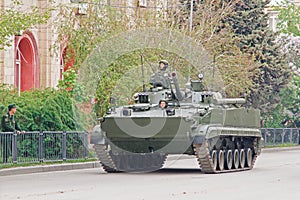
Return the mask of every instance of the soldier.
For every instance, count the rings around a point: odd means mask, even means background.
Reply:
[[[159,70],[162,71],[166,71],[168,67],[168,62],[165,60],[160,60],[159,63]]]
[[[14,104],[10,104],[8,107],[8,113],[3,116],[2,119],[1,124],[3,133],[4,132],[15,132],[15,130],[18,134],[22,133],[25,133],[25,131],[21,131],[21,129],[15,119],[14,115],[16,112],[17,106]],[[11,155],[12,149],[12,135],[6,134],[4,136],[3,134],[2,140],[3,146],[2,144],[3,149],[2,150],[3,159],[3,163],[7,163],[8,161],[9,156]]]
[[[14,114],[16,113],[17,109],[16,104],[10,104],[8,107],[8,113],[3,116],[2,119],[1,123],[2,127],[2,131],[5,132],[12,132],[17,131],[18,134],[22,133],[20,132],[24,133],[24,131],[21,131],[21,129],[18,124],[16,120],[15,119]]]
[[[166,100],[160,100],[159,102],[159,106],[162,110],[163,109],[167,108],[168,104]]]
[[[162,60],[160,61],[159,62],[159,71],[151,76],[150,80],[150,84],[154,86],[152,87],[158,87],[169,88],[170,86],[169,80],[169,75],[167,70],[168,66],[168,62],[166,60]]]

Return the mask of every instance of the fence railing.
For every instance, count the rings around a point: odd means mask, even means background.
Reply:
[[[62,132],[64,131],[56,132],[45,131],[43,132],[27,132],[23,134],[19,134],[11,132],[0,132],[0,163],[28,163],[50,161],[61,161],[79,159],[83,159],[88,157],[88,138],[86,132]]]
[[[55,132],[45,131],[43,132],[27,132],[24,134],[19,134],[11,132],[0,132],[0,164],[13,163],[29,163],[49,161],[61,161],[79,159],[84,159],[88,157],[88,136],[87,132]],[[262,128],[261,131],[264,142],[264,146],[275,146],[283,144],[300,144],[300,128]]]
[[[300,128],[262,128],[261,130],[262,136],[264,140],[264,146],[277,146],[283,144],[292,144],[297,145],[295,144],[300,144],[300,140],[299,136]]]

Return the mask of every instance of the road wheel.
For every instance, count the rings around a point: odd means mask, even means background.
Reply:
[[[224,151],[223,150],[219,150],[218,153],[218,168],[220,171],[224,170]]]
[[[252,150],[249,148],[247,148],[246,153],[246,167],[250,167],[252,163],[253,155]]]
[[[217,153],[217,151],[216,150],[213,150],[211,153],[212,167],[215,171],[217,168],[218,161],[217,163],[218,160]]]
[[[232,168],[233,162],[233,157],[232,150],[226,150],[225,155],[225,169],[230,170]]]
[[[245,152],[243,148],[242,150],[241,148],[239,157],[240,161],[240,168],[244,168],[245,166]]]
[[[233,167],[236,169],[238,169],[239,165],[239,153],[238,149],[235,149],[233,155]]]

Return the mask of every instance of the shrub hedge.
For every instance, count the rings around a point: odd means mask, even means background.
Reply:
[[[50,88],[39,90],[33,90],[22,92],[19,97],[16,89],[4,84],[0,85],[0,113],[2,117],[8,110],[7,106],[12,103],[17,104],[17,110],[16,117],[21,128],[26,131],[59,131],[82,130],[92,126],[93,122],[91,122],[89,116],[93,113],[83,113],[74,102],[72,96],[72,92],[61,89],[61,90]]]

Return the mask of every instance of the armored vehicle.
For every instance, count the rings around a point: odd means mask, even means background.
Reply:
[[[107,114],[100,120],[101,124],[95,127],[92,135],[91,142],[94,146],[97,155],[105,171],[110,172],[141,172],[154,171],[163,167],[167,155],[174,154],[182,154],[195,155],[202,172],[208,173],[232,172],[252,169],[256,159],[261,151],[260,114],[259,110],[243,107],[246,99],[240,98],[223,98],[219,92],[204,91],[203,76],[199,75],[199,79],[193,81],[185,88],[179,88],[176,72],[169,75],[159,75],[151,77],[150,83],[152,87],[148,90],[136,94],[135,104],[129,105],[112,107]],[[159,107],[163,100],[165,107]]]

